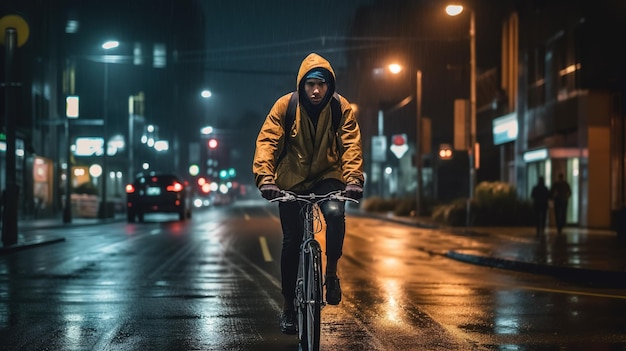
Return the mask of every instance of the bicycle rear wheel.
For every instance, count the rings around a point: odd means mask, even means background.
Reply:
[[[305,351],[319,351],[320,347],[321,319],[322,298],[321,251],[319,244],[315,241],[310,241],[307,248],[304,256],[300,263],[302,276],[299,294],[302,295],[298,305],[298,333],[300,341],[300,350]]]

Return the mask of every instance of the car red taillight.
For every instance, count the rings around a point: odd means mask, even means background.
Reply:
[[[135,188],[132,184],[127,184],[125,188],[126,193],[129,194],[134,193],[136,189]]]
[[[166,190],[172,192],[179,192],[183,190],[183,186],[181,183],[175,182],[174,183],[168,186],[167,186]]]

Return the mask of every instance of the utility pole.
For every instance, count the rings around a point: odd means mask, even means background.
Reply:
[[[17,243],[17,210],[19,190],[16,183],[16,129],[15,90],[18,84],[14,80],[13,74],[14,70],[13,63],[17,34],[16,28],[7,28],[5,31],[5,81],[4,85],[5,93],[5,109],[6,145],[6,166],[5,170],[6,174],[6,184],[2,195],[3,209],[3,213],[2,238],[4,246],[12,245]]]
[[[28,25],[22,17],[15,15],[8,15],[0,18],[0,32],[4,32],[4,37],[0,37],[1,42],[5,47],[5,81],[3,84],[5,100],[5,119],[6,145],[5,188],[2,193],[2,241],[4,246],[12,245],[17,243],[17,232],[18,228],[17,215],[19,189],[17,185],[16,176],[16,110],[15,106],[16,96],[15,91],[21,85],[16,80],[14,76],[15,71],[14,62],[16,47],[23,45],[27,41],[29,33]],[[21,34],[18,39],[18,32]]]

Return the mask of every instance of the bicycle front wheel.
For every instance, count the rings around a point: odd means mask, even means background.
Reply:
[[[318,242],[311,241],[301,262],[302,267],[302,299],[298,313],[299,327],[300,349],[303,351],[319,351],[320,347],[321,319],[322,298],[321,249]]]

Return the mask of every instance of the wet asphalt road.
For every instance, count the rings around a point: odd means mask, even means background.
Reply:
[[[297,350],[297,340],[278,331],[277,318],[282,300],[279,287],[280,228],[275,205],[256,201],[195,212],[191,221],[181,222],[168,215],[152,215],[142,224],[112,223],[89,227],[46,230],[67,238],[64,242],[29,249],[0,256],[0,350]],[[472,247],[472,239],[372,219],[348,217],[348,232],[339,271],[344,295],[342,305],[325,307],[323,311],[322,350],[626,350],[626,291],[572,285],[552,277],[500,270],[458,262],[438,254],[454,248]]]

